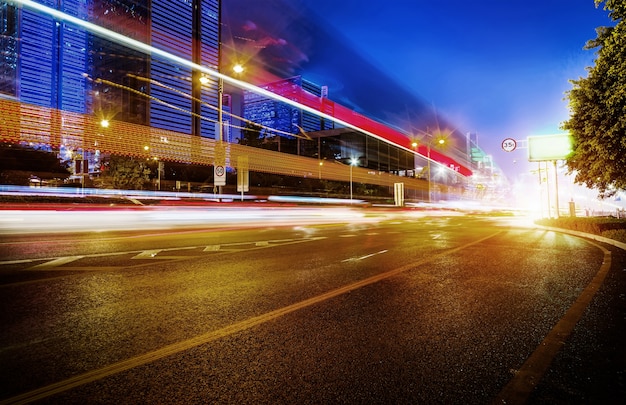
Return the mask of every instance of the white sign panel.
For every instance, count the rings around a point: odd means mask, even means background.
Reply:
[[[225,186],[226,184],[226,171],[223,165],[215,165],[214,168],[214,185],[217,186]]]
[[[566,158],[573,150],[573,141],[570,134],[557,134],[555,135],[531,136],[528,137],[529,162],[533,162],[562,160]]]

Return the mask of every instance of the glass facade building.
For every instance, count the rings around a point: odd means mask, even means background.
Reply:
[[[214,74],[203,77],[207,70],[227,72],[229,52],[239,53],[237,46],[221,55],[221,0],[41,0],[34,2],[46,9],[38,9],[31,4],[18,7],[17,1],[0,3],[1,54],[0,60],[0,139],[5,142],[36,144],[73,155],[65,159],[89,159],[91,171],[98,167],[98,154],[117,154],[141,158],[209,165],[236,168],[239,157],[248,162],[249,170],[289,176],[345,181],[353,171],[354,181],[391,187],[398,181],[406,182],[408,189],[424,189],[424,180],[416,175],[416,152],[423,157],[426,152],[413,149],[406,133],[329,100],[327,88],[298,75],[283,79],[276,76],[264,82],[249,80],[257,85],[242,85],[226,79],[226,93],[218,100],[220,85]],[[261,127],[267,142],[259,148],[237,141],[252,123]],[[434,159],[460,177],[470,174],[460,155],[454,160],[433,152]],[[224,123],[223,132],[225,143],[217,142],[220,105]],[[358,167],[346,171],[346,164],[353,159],[358,159]],[[333,160],[344,165],[321,165],[323,160]],[[149,46],[164,52],[148,51]],[[253,57],[242,53],[247,62]],[[133,45],[133,40],[146,46]]]
[[[22,103],[84,114],[92,114],[102,119],[112,119],[195,135],[214,136],[217,113],[215,109],[217,94],[217,84],[200,85],[197,79],[200,74],[163,58],[136,51],[61,20],[57,20],[46,14],[26,8],[19,8],[7,3],[0,3],[3,52],[0,61],[0,97],[17,100]],[[219,32],[220,0],[39,0],[38,3],[84,21],[88,21],[126,36],[146,43],[180,57],[214,69],[219,65]]]

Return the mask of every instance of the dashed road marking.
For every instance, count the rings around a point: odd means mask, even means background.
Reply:
[[[93,370],[66,379],[7,399],[6,403],[28,403],[54,395],[91,382],[97,381],[109,376],[147,364],[152,363],[163,358],[215,341],[276,319],[286,315],[358,289],[384,280],[485,241],[503,232],[499,231],[495,233],[463,245],[402,266],[386,272],[355,282],[275,310],[261,314],[233,324],[195,336],[189,339],[167,345],[155,350]]]
[[[355,258],[350,258],[342,260],[342,262],[350,262],[363,260],[374,256],[388,252],[388,250],[386,249],[378,252]]]
[[[111,270],[135,267],[131,265],[127,266],[100,266],[94,265],[82,266],[78,265],[70,266],[66,265],[84,259],[105,258],[113,256],[133,255],[130,259],[137,260],[182,260],[198,257],[198,254],[165,255],[166,252],[175,252],[197,250],[208,253],[232,253],[287,245],[315,241],[327,238],[325,237],[312,237],[310,238],[294,239],[268,240],[209,245],[180,247],[163,249],[154,249],[120,252],[102,253],[87,255],[80,255],[46,258],[38,258],[4,261],[0,261],[0,265],[12,265],[26,263],[39,263],[25,269],[27,270],[66,270],[70,271],[83,270]]]

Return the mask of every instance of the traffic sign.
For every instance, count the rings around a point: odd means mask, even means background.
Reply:
[[[224,166],[219,165],[215,165],[217,166],[214,166],[214,185],[217,186],[222,186],[226,185],[226,172]]]
[[[517,142],[513,139],[511,138],[507,138],[503,140],[502,145],[501,145],[503,150],[507,152],[511,152],[515,150],[517,146]]]

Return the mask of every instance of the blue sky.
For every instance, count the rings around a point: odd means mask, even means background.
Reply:
[[[593,65],[594,51],[583,50],[585,43],[596,36],[595,28],[612,24],[605,10],[595,8],[593,0],[451,0],[447,1],[399,0],[370,2],[355,0],[226,0],[225,17],[254,23],[254,30],[246,31],[246,35],[254,33],[255,45],[262,43],[273,49],[274,65],[283,70],[280,74],[300,73],[317,82],[329,86],[331,99],[366,113],[381,111],[377,118],[387,120],[393,114],[403,115],[413,108],[415,99],[427,105],[462,131],[477,133],[481,147],[491,154],[510,179],[529,170],[524,149],[508,153],[501,150],[501,141],[509,137],[523,141],[527,136],[556,133],[568,114],[565,92],[571,88],[569,81],[586,75],[585,67]]]
[[[509,177],[513,177],[521,170],[525,170],[526,151],[503,152],[500,147],[503,138],[524,139],[528,136],[559,132],[559,125],[569,117],[564,93],[572,87],[569,81],[586,75],[585,67],[593,65],[594,51],[582,50],[587,40],[595,38],[596,27],[612,24],[603,8],[596,9],[593,0],[493,0],[474,1],[458,0],[445,1],[399,0],[383,2],[367,2],[356,0],[306,0],[308,4],[344,35],[361,54],[427,102],[465,131],[477,133],[482,148],[493,154],[496,161]]]

